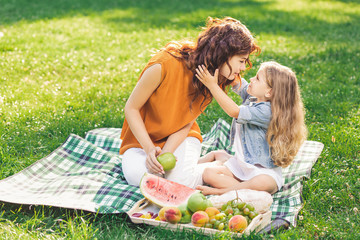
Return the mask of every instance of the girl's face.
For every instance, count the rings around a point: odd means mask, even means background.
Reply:
[[[266,101],[270,98],[271,94],[271,89],[269,85],[267,84],[266,79],[265,73],[263,69],[261,67],[260,69],[255,76],[250,79],[250,83],[251,82],[248,87],[247,92],[251,95],[257,98],[257,102],[262,102]]]
[[[234,55],[233,57],[229,58],[228,62],[231,67],[231,71],[229,67],[225,62],[220,68],[219,71],[220,74],[230,80],[234,80],[236,76],[239,76],[240,72],[245,70],[246,68],[246,60],[248,59],[249,55],[250,54],[245,54],[247,55]]]

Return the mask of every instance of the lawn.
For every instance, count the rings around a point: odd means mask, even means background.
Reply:
[[[360,236],[360,106],[360,2],[353,0],[323,1],[299,0],[295,1],[279,0],[238,1],[232,0],[185,0],[179,1],[151,0],[60,0],[54,1],[0,0],[0,180],[13,175],[55,150],[72,133],[82,136],[91,129],[103,127],[121,127],[124,119],[123,107],[136,82],[140,72],[153,52],[171,40],[194,39],[208,16],[222,17],[229,16],[239,19],[253,32],[262,50],[262,54],[253,59],[254,67],[244,75],[248,79],[255,74],[261,62],[268,60],[275,60],[293,69],[297,74],[306,110],[306,123],[309,130],[308,139],[324,143],[325,147],[312,171],[311,178],[304,182],[303,194],[304,206],[300,213],[297,227],[267,236],[250,235],[248,239],[272,238],[311,239],[315,238],[334,239],[354,239]],[[207,237],[195,233],[175,232],[130,223],[123,215],[98,215],[79,211],[39,206],[24,206],[0,203],[0,237],[6,239],[198,239]],[[203,133],[207,132],[219,117],[231,121],[214,101],[198,120]]]

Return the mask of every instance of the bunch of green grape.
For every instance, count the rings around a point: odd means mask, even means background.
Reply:
[[[207,228],[211,228],[219,230],[227,230],[229,221],[233,216],[237,215],[241,215],[245,217],[249,226],[250,222],[251,224],[252,219],[259,215],[258,214],[253,205],[243,202],[239,201],[236,199],[232,200],[231,200],[226,203],[222,205],[221,209],[219,209],[219,213],[209,220],[209,222],[204,226]]]

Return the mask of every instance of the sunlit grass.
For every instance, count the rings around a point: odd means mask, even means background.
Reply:
[[[274,233],[274,238],[336,238],[355,239],[359,231],[360,173],[359,147],[360,143],[360,69],[358,63],[360,55],[360,4],[355,1],[284,1],[238,1],[232,0],[168,1],[162,0],[144,1],[124,1],[66,0],[52,1],[0,0],[0,180],[12,175],[52,152],[72,133],[82,136],[91,129],[102,127],[121,127],[124,119],[123,107],[150,55],[170,40],[194,39],[208,16],[231,16],[244,22],[254,34],[262,50],[262,55],[253,59],[254,67],[245,74],[245,79],[255,74],[262,61],[275,60],[294,69],[298,77],[307,113],[306,120],[309,131],[309,139],[325,143],[324,151],[312,170],[311,179],[304,182],[303,198],[304,206],[298,220],[298,227],[284,232]],[[99,215],[48,207],[22,206],[5,204],[0,207],[0,236],[5,239],[95,239],[193,239],[193,233],[173,232],[148,226],[130,224],[123,215]],[[203,133],[207,132],[219,117],[230,121],[215,101],[198,120]],[[250,236],[249,239],[259,239],[265,236]],[[196,233],[195,239],[207,238]],[[231,93],[230,95],[239,101],[238,97]]]

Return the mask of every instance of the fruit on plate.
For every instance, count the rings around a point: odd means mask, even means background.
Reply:
[[[212,202],[208,199],[206,199],[207,208],[208,207],[213,207],[213,206]]]
[[[192,216],[190,212],[187,207],[187,205],[188,204],[184,203],[179,206],[178,207],[180,211],[182,216],[180,222],[180,223],[184,223],[184,224],[192,222],[191,221],[191,216]]]
[[[149,219],[153,218],[152,217],[150,213],[147,213],[142,215],[141,214],[140,218]]]
[[[226,215],[233,214],[234,212],[233,208],[229,205],[229,207],[228,205],[224,212]]]
[[[163,166],[164,171],[168,171],[174,168],[176,164],[176,159],[174,155],[170,152],[167,152],[162,154],[157,157],[158,162]]]
[[[166,221],[170,223],[174,224],[178,223],[181,219],[182,216],[180,210],[176,207],[163,207],[165,208],[164,215]]]
[[[245,231],[245,230],[256,216],[258,216],[259,212],[256,212],[255,207],[251,204],[243,202],[239,199],[233,199],[223,204],[219,209],[214,207],[209,207],[205,210],[209,216],[209,223],[205,224],[204,228],[211,228],[219,230],[229,230],[235,232],[241,233]],[[216,208],[219,212],[214,215],[211,214],[217,213]]]
[[[226,203],[231,200],[238,198],[242,200],[241,202],[247,202],[245,203],[250,204],[254,207],[254,211],[255,211],[259,213],[264,213],[270,210],[270,206],[272,205],[273,201],[272,195],[265,191],[259,191],[247,189],[242,189],[240,190],[236,190],[230,191],[221,195],[215,195],[210,197],[209,199],[212,203],[214,207],[220,208]],[[251,211],[253,210],[248,209]]]
[[[221,212],[217,214],[216,213],[215,218],[217,220],[221,220],[226,218],[226,214],[223,212]]]
[[[157,213],[153,214],[155,213],[149,211],[149,212],[146,213],[136,212],[131,215],[131,217],[141,218],[148,219],[155,219],[159,216],[158,215]]]
[[[201,227],[205,226],[209,221],[209,217],[205,211],[196,211],[192,216],[191,221],[194,226]]]
[[[193,212],[201,211],[205,211],[207,207],[212,206],[210,201],[208,201],[204,195],[200,192],[196,192],[189,197],[187,204],[188,209]]]
[[[199,191],[180,184],[149,173],[145,173],[141,180],[140,185],[140,190],[143,195],[148,200],[161,208],[165,206],[178,206],[184,203],[187,203],[189,198],[194,194],[199,193]]]
[[[137,217],[137,218],[142,216],[144,214],[142,213],[136,212],[138,213],[134,213],[130,216],[133,217]]]
[[[230,231],[238,232],[242,232],[241,233],[245,230],[248,225],[247,221],[245,217],[241,215],[234,215],[229,221],[229,227]]]
[[[164,208],[161,208],[158,214],[159,220],[162,221],[166,221],[165,216],[166,207],[162,207]]]
[[[208,215],[210,220],[214,218],[215,218],[216,215],[220,213],[219,209],[218,209],[214,207],[207,207],[205,210],[205,211]]]

